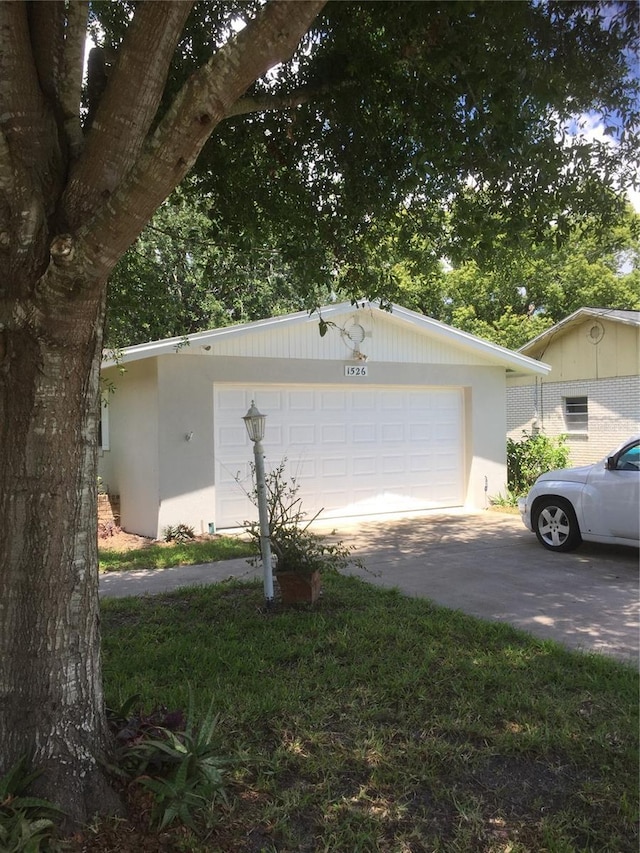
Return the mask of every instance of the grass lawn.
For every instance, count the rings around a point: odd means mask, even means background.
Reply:
[[[121,571],[139,569],[167,568],[182,565],[190,565],[245,557],[255,553],[255,549],[250,542],[238,538],[222,536],[214,539],[202,541],[190,541],[183,543],[153,544],[146,547],[132,550],[118,551],[107,548],[98,548],[99,558],[99,569],[103,572]]]
[[[261,585],[232,583],[141,599],[102,601],[106,692],[112,707],[139,692],[144,707],[187,708],[190,685],[202,715],[213,697],[219,714],[219,752],[237,759],[229,775],[229,802],[220,804],[215,825],[204,840],[178,829],[155,837],[140,824],[106,823],[96,829],[92,850],[191,851],[195,853],[473,853],[573,853],[633,853],[637,852],[638,677],[632,668],[603,657],[571,652],[499,624],[487,623],[346,577],[326,577],[324,594],[317,607],[263,612]]]

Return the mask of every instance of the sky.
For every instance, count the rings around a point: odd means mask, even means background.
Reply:
[[[588,114],[577,117],[575,125],[581,127],[581,132],[587,141],[597,140],[608,144],[615,145],[615,141],[610,136],[605,133],[605,125],[600,116],[593,114]],[[635,190],[630,188],[627,191],[628,198],[635,210],[640,213],[640,189]],[[640,181],[640,158],[638,164],[638,178]]]

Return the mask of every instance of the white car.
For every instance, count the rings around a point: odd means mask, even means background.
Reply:
[[[640,531],[640,434],[626,441],[604,460],[588,466],[550,471],[537,479],[526,498],[519,498],[518,505],[525,527],[534,532],[542,545],[552,551],[570,551],[586,541],[634,546],[639,547]]]

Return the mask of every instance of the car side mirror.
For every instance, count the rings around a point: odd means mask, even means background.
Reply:
[[[605,468],[608,470],[615,470],[616,468],[616,464],[615,457],[608,457],[605,464]]]

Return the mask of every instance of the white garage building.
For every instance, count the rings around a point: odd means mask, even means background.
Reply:
[[[474,337],[396,305],[388,312],[368,303],[357,307],[345,302],[321,310],[327,333],[321,336],[318,315],[304,312],[131,347],[103,365],[107,404],[104,408],[100,475],[109,493],[120,495],[122,527],[131,532],[159,538],[165,526],[185,523],[204,533],[237,526],[257,514],[242,488],[251,489],[250,466],[254,452],[242,419],[253,400],[267,419],[264,443],[267,470],[287,458],[287,472],[297,478],[304,508],[325,518],[458,507],[483,508],[489,495],[504,492],[506,480],[506,373],[547,375],[547,365]]]

